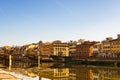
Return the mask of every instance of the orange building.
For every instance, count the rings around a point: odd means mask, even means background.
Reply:
[[[93,55],[92,52],[92,47],[96,42],[85,41],[85,42],[81,44],[76,46],[76,53],[77,59],[86,59],[92,56]]]

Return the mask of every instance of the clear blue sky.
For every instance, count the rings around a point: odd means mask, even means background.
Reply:
[[[42,42],[57,40],[59,39],[63,41],[76,40],[80,39],[80,38],[88,40],[93,40],[100,41],[110,36],[116,38],[116,35],[120,33],[120,0],[0,0],[0,46],[9,45],[21,45],[31,43],[36,43],[40,40],[44,41]]]

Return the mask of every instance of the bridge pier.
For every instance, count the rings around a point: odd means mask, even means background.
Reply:
[[[41,62],[40,64],[41,60],[40,62],[40,56],[38,56],[38,69],[40,69],[40,68]]]
[[[11,70],[12,64],[12,57],[13,56],[9,55],[9,70]]]

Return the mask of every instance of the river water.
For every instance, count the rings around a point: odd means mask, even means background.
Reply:
[[[1,62],[0,65],[1,66],[0,69],[10,72],[11,74],[19,78],[22,78],[24,80],[120,80],[120,67],[101,66],[82,65],[80,64],[70,64],[58,63],[60,64],[54,63],[42,63],[38,68],[37,63],[27,63],[17,62],[13,63],[11,67],[9,67],[7,63],[3,62]]]

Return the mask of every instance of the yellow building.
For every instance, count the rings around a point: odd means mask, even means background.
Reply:
[[[61,41],[57,40],[58,41],[54,41],[53,44],[53,55],[62,56],[69,56],[69,48],[68,43],[62,43]]]

